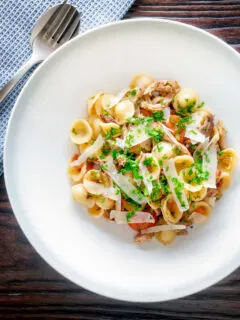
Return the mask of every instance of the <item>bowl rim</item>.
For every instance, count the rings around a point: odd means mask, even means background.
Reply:
[[[10,133],[12,125],[12,120],[24,94],[26,88],[29,84],[45,66],[49,60],[53,59],[59,52],[63,50],[72,43],[76,42],[85,37],[100,30],[108,29],[116,25],[131,25],[139,22],[148,23],[163,23],[182,27],[188,30],[192,30],[202,34],[220,44],[232,54],[240,60],[240,56],[238,52],[224,41],[216,36],[200,28],[181,22],[158,18],[136,18],[134,19],[124,20],[113,22],[94,28],[76,36],[76,37],[66,43],[49,55],[35,71],[31,75],[24,85],[11,111],[5,136],[3,158],[4,178],[9,201],[16,219],[21,229],[31,245],[41,257],[44,260],[61,275],[77,285],[85,289],[108,298],[114,299],[122,301],[147,303],[145,302],[162,302],[185,297],[189,295],[194,294],[211,286],[228,276],[240,266],[240,256],[237,262],[232,265],[226,270],[222,271],[213,277],[209,278],[204,282],[199,282],[195,288],[182,289],[181,292],[177,292],[173,295],[163,297],[157,294],[146,298],[146,295],[138,296],[137,299],[132,295],[125,294],[123,291],[111,291],[111,287],[104,286],[99,287],[88,279],[81,276],[81,283],[74,278],[74,274],[69,270],[67,266],[56,259],[51,254],[51,252],[34,231],[29,228],[27,223],[25,223],[21,217],[22,215],[15,204],[14,196],[11,190],[12,189],[9,177],[10,177],[10,169],[7,162],[8,154],[8,142],[10,138]]]

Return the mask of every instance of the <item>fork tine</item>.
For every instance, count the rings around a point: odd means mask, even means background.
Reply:
[[[39,36],[43,37],[45,40],[46,36],[46,33],[58,15],[61,10],[63,5],[67,3],[65,2],[68,0],[65,0],[62,4],[58,5],[49,18],[44,26],[41,30],[39,34]]]
[[[69,26],[62,35],[59,39],[57,43],[60,45],[64,43],[70,39],[78,33],[77,31],[79,27],[80,23],[80,14],[78,13],[79,14],[75,15],[74,19]]]
[[[45,34],[43,36],[44,39],[48,41],[49,40],[52,38],[56,31],[62,23],[70,10],[71,10],[72,6],[68,4],[64,3],[65,4],[62,4],[60,9],[54,19],[50,19],[52,20],[47,29],[46,30]]]
[[[64,19],[60,22],[62,23],[58,25],[60,26],[55,30],[55,32],[52,36],[52,40],[57,43],[58,43],[60,39],[61,39],[64,34],[75,20],[75,19],[78,15],[78,11],[73,7],[71,7]]]

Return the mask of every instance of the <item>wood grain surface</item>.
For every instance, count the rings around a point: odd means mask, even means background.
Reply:
[[[240,319],[240,269],[236,271],[227,278],[214,286],[197,294],[179,300],[161,303],[141,304],[116,301],[89,292],[73,284],[61,276],[55,271],[37,254],[21,231],[12,212],[7,196],[3,176],[0,180],[0,319],[89,319],[94,320],[127,319],[136,320],[140,319],[193,320],[211,319],[215,320]],[[180,21],[200,27],[222,38],[240,52],[240,1],[184,1],[162,0],[137,0],[125,18],[150,17],[158,17]]]

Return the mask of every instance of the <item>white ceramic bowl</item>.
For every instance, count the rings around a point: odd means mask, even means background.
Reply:
[[[139,248],[133,241],[133,233],[128,227],[111,224],[104,220],[95,220],[88,215],[85,209],[73,202],[66,172],[66,165],[73,152],[69,137],[69,129],[74,118],[87,116],[86,100],[98,90],[115,93],[126,86],[134,74],[146,72],[160,79],[177,79],[183,87],[194,87],[209,108],[216,112],[218,118],[223,119],[229,131],[229,145],[239,150],[238,140],[240,135],[239,87],[240,59],[239,55],[222,41],[199,29],[175,22],[157,19],[139,19],[112,24],[84,34],[65,45],[42,64],[27,83],[14,108],[9,125],[6,139],[4,164],[7,189],[13,209],[21,227],[32,244],[43,258],[59,272],[72,281],[92,291],[110,297],[124,300],[145,302],[160,301],[177,298],[194,293],[211,285],[223,278],[240,265],[240,218],[239,209],[240,189],[238,172],[236,172],[234,183],[215,208],[210,221],[206,224],[193,230],[188,237],[180,237],[172,245],[165,247],[158,243],[152,243]]]

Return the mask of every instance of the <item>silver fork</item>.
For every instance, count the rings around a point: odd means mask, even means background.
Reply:
[[[59,5],[49,9],[42,15],[36,23],[32,31],[31,38],[32,51],[32,55],[28,61],[23,65],[13,77],[0,91],[0,103],[27,71],[34,65],[42,61],[55,50],[64,43],[68,41],[78,33],[80,22],[80,15],[76,8],[69,4],[68,5],[65,0],[63,3]]]

